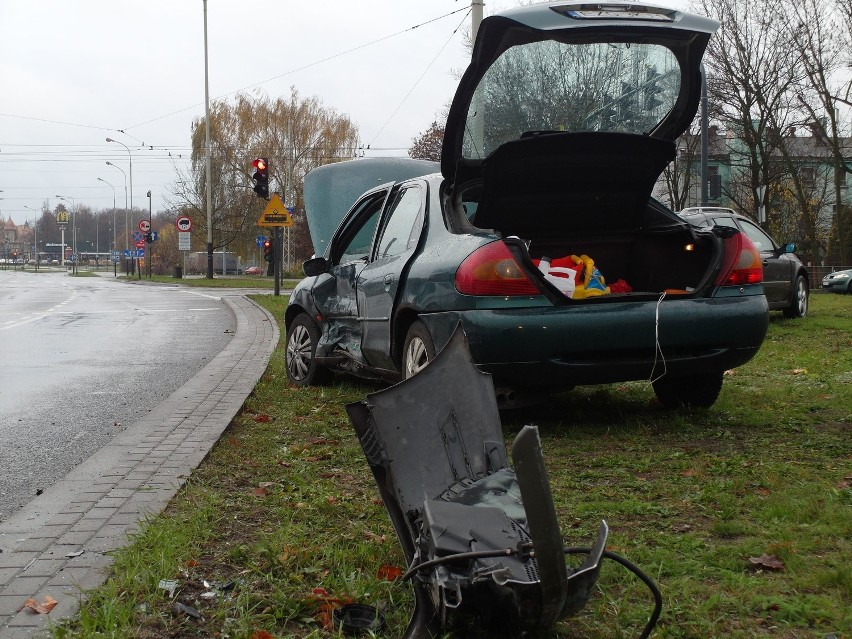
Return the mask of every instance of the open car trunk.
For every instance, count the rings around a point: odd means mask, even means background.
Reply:
[[[461,191],[463,200],[477,200],[470,221],[475,227],[498,231],[530,273],[536,273],[540,258],[547,257],[556,268],[575,267],[580,288],[586,284],[581,268],[590,269],[589,259],[578,262],[577,258],[590,258],[610,289],[603,294],[695,294],[711,279],[722,245],[711,233],[699,233],[649,197],[657,178],[675,155],[674,142],[629,134],[539,132],[502,145],[482,163],[482,180]],[[573,299],[585,299],[585,295],[577,290]]]

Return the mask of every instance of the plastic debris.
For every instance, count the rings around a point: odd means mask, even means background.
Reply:
[[[178,582],[174,580],[160,580],[158,584],[158,589],[165,590],[168,594],[171,599],[175,596],[175,592],[178,586]]]

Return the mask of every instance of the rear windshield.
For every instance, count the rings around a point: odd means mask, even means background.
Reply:
[[[467,115],[463,147],[464,158],[483,159],[503,143],[536,133],[561,131],[570,132],[604,131],[642,134],[651,131],[673,107],[680,91],[681,71],[674,54],[663,45],[630,43],[599,43],[567,44],[554,41],[544,41],[511,47],[488,69],[475,93]]]

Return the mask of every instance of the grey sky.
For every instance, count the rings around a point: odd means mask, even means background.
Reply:
[[[22,223],[48,200],[51,210],[58,204],[57,193],[97,209],[112,208],[113,190],[98,177],[114,185],[118,207],[123,207],[125,177],[119,170],[105,164],[108,159],[129,174],[128,153],[122,146],[104,141],[108,136],[127,144],[133,156],[133,206],[147,208],[146,191],[152,190],[154,212],[161,210],[175,174],[173,163],[187,161],[191,121],[204,114],[203,1],[197,0],[0,0],[0,191],[0,217]],[[208,27],[211,100],[240,91],[284,97],[293,85],[303,97],[318,96],[324,105],[350,117],[359,126],[363,145],[371,145],[374,154],[401,154],[452,97],[458,74],[468,62],[463,37],[469,26],[469,0],[365,0],[356,3],[333,0],[319,2],[208,0]]]

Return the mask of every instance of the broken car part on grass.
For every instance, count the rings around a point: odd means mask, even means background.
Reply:
[[[646,638],[655,625],[662,605],[657,587],[631,563],[604,549],[608,531],[606,523],[601,521],[597,538],[590,548],[564,548],[542,455],[537,427],[525,425],[510,448],[514,469],[509,468],[491,376],[474,368],[463,331],[457,330],[443,351],[417,375],[393,387],[368,395],[366,399],[346,407],[399,539],[409,568],[403,579],[411,579],[415,594],[415,610],[404,637],[424,639],[472,618],[511,633],[542,630],[579,611],[590,598],[604,556],[625,565],[649,586],[655,598],[654,610],[641,636]],[[565,554],[585,554],[577,567],[566,566]]]

